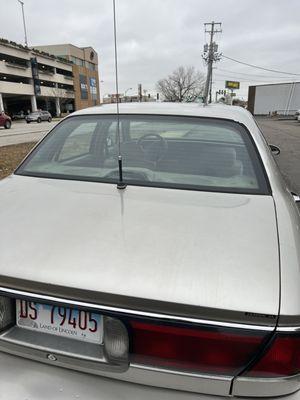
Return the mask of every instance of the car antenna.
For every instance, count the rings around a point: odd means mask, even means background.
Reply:
[[[126,184],[123,181],[123,170],[121,148],[120,122],[119,105],[119,95],[118,74],[118,70],[117,47],[117,40],[116,17],[116,13],[115,0],[113,0],[113,9],[114,31],[114,40],[115,62],[115,74],[116,96],[117,118],[117,126],[118,148],[118,160],[119,178],[117,186],[117,188],[121,190],[126,188]]]

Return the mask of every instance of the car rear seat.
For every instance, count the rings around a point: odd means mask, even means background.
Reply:
[[[208,176],[225,177],[230,177],[240,175],[242,174],[242,165],[241,161],[237,160],[236,154],[236,150],[232,147],[219,146],[215,145],[208,145],[203,148],[203,152],[201,154],[200,165],[201,165],[200,169],[201,173]]]
[[[243,170],[241,161],[237,160],[236,150],[232,147],[216,144],[206,144],[191,142],[180,143],[178,142],[171,145],[165,158],[158,163],[157,170],[169,172],[219,177],[229,177],[241,175]]]

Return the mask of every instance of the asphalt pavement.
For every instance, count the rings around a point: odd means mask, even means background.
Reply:
[[[281,152],[278,156],[274,156],[282,173],[289,184],[290,189],[300,194],[300,123],[295,120],[280,120],[263,117],[257,117],[256,120],[264,135],[269,144],[277,145],[280,148]]]
[[[30,142],[34,142],[38,141],[45,136],[47,132],[57,124],[59,121],[58,119],[51,122],[45,121],[38,123],[33,122],[28,124],[24,121],[13,121],[11,129],[5,129],[4,127],[0,127],[0,147],[15,144]]]

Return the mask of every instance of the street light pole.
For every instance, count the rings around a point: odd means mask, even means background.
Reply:
[[[127,90],[128,91],[133,89],[131,88],[127,88],[129,89],[126,89],[124,93],[124,97],[126,97]]]
[[[25,42],[26,47],[28,47],[27,33],[26,28],[25,16],[24,11],[24,2],[20,0],[17,1],[21,4],[22,10],[23,24],[24,28]]]

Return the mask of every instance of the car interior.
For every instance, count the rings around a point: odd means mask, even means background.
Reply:
[[[170,182],[181,184],[201,184],[202,180],[205,184],[219,186],[243,186],[251,188],[259,188],[248,148],[239,133],[218,126],[202,124],[190,124],[185,122],[181,125],[172,123],[125,119],[120,122],[118,135],[116,119],[111,117],[102,121],[82,123],[71,130],[65,130],[48,154],[48,160],[52,165],[47,164],[47,171],[53,167],[57,171],[81,175],[88,174],[114,180],[118,179],[118,159],[119,151],[122,156],[124,178],[131,181]]]

